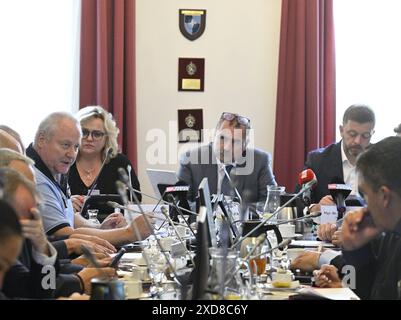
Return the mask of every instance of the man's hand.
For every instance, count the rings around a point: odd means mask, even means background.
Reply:
[[[148,226],[148,224],[145,220],[145,219],[144,215],[140,214],[132,214],[131,217],[132,217],[132,221],[129,227],[130,230],[136,238],[137,236],[135,228],[136,227],[141,237],[142,240],[146,238],[151,234],[151,230]],[[155,220],[151,214],[147,213],[146,214],[146,218],[153,229],[155,222]],[[140,239],[136,239],[136,240],[140,240]]]
[[[39,212],[37,208],[31,208],[30,212],[32,213],[32,219],[24,219],[20,220],[21,226],[22,226],[23,236],[27,239],[31,240],[33,246],[36,251],[45,255],[49,256],[50,253],[49,248],[49,244],[46,237],[43,226],[42,220]]]
[[[102,223],[100,227],[102,229],[112,229],[119,228],[127,226],[127,223],[123,215],[120,213],[115,212],[106,217],[106,218]]]
[[[108,255],[101,253],[92,253],[93,255],[100,267],[106,267],[109,265],[113,258]],[[82,255],[72,260],[71,259],[71,263],[77,264],[82,266],[87,267],[94,268],[95,266],[91,264],[85,256]]]
[[[312,213],[313,212],[321,211],[321,205],[326,205],[324,206],[331,205],[335,205],[335,203],[331,195],[326,195],[320,200],[318,204],[313,204],[309,207],[309,211]]]
[[[97,243],[77,238],[68,238],[70,239],[65,239],[64,242],[66,244],[67,250],[69,255],[73,253],[77,254],[78,255],[82,254],[82,245],[83,245],[90,249],[92,251],[90,252],[106,254],[108,255],[114,253],[115,251],[111,249],[110,248]]]
[[[116,272],[117,271],[113,268],[103,268],[99,269],[93,268],[84,268],[84,269],[80,271],[77,275],[82,279],[84,285],[83,289],[85,293],[90,295],[92,290],[91,285],[91,281],[93,278],[100,277],[104,277],[106,276],[111,277],[115,276]]]
[[[83,205],[85,201],[85,196],[81,195],[72,195],[71,197],[72,205],[73,203],[74,212],[81,212]]]
[[[300,255],[295,259],[291,262],[290,269],[293,270],[299,269],[302,271],[306,272],[310,272],[317,269],[320,256],[320,253],[316,251],[306,251]]]
[[[338,247],[342,247],[342,228],[339,228],[337,231],[336,230],[332,236],[332,244]]]
[[[76,233],[70,235],[69,239],[81,239],[86,241],[90,243],[89,246],[94,252],[102,252],[110,254],[113,253],[117,252],[116,248],[108,241],[104,239],[100,238],[96,236],[95,236]],[[79,252],[76,254],[80,254],[83,252]]]
[[[327,241],[330,242],[333,240],[333,236],[336,231],[337,231],[337,227],[336,224],[329,223],[319,224],[317,231],[317,237],[323,241]]]
[[[324,288],[340,288],[342,287],[342,283],[340,278],[339,277],[338,273],[338,269],[332,265],[323,264],[320,270],[315,270],[313,273],[315,281],[316,286]]]
[[[359,248],[363,246],[379,235],[383,230],[375,226],[369,212],[366,207],[360,210],[349,212],[345,217],[342,226],[342,247],[346,250],[354,250]]]

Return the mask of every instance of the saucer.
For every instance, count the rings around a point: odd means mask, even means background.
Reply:
[[[299,239],[303,237],[303,235],[301,234],[295,233],[297,234],[292,235],[294,236],[287,237],[283,237],[283,239]]]
[[[270,290],[279,291],[295,291],[302,287],[301,286],[298,280],[297,280],[290,282],[290,287],[276,287],[271,283],[266,283],[266,288]]]

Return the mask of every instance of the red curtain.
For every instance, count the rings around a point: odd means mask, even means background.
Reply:
[[[80,106],[100,105],[113,114],[120,129],[119,144],[122,148],[122,152],[128,156],[137,172],[137,140],[135,80],[135,0],[82,0],[81,27],[80,76]]]
[[[312,150],[329,144],[335,141],[335,57],[333,7],[333,0],[283,0],[282,8],[277,99],[274,160],[274,170],[277,181],[280,185],[286,186],[288,192],[292,192],[297,182],[299,173],[302,169],[307,153]]]

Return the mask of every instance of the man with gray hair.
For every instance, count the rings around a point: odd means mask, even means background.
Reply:
[[[270,154],[262,150],[249,147],[249,136],[251,128],[250,119],[238,114],[227,112],[223,112],[217,124],[213,143],[196,148],[183,154],[180,159],[180,166],[177,175],[178,179],[186,183],[190,188],[188,199],[193,202],[196,197],[199,185],[203,178],[207,177],[211,193],[237,197],[241,199],[246,203],[254,203],[266,200],[267,192],[267,185],[277,185],[271,169],[271,158]]]
[[[44,200],[44,206],[43,217],[45,230],[48,235],[67,236],[76,233],[94,235],[109,241],[110,243],[119,245],[138,240],[133,229],[135,224],[139,231],[142,238],[145,238],[151,234],[144,217],[140,215],[135,218],[131,224],[113,229],[107,229],[117,222],[121,225],[126,222],[122,216],[105,220],[100,227],[83,218],[79,213],[74,214],[73,206],[71,200],[66,175],[76,158],[81,140],[81,128],[79,122],[70,114],[63,112],[57,112],[49,115],[42,121],[36,133],[34,143],[27,148],[27,155],[35,161],[35,169],[37,181],[37,187]],[[111,221],[116,219],[120,221]]]

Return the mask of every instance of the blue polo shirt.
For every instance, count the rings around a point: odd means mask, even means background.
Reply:
[[[35,167],[35,171],[37,183],[37,188],[42,198],[39,208],[42,216],[45,232],[49,235],[53,234],[56,231],[65,227],[70,227],[74,228],[74,212],[72,202],[62,191],[61,189],[44,174],[40,170]]]

